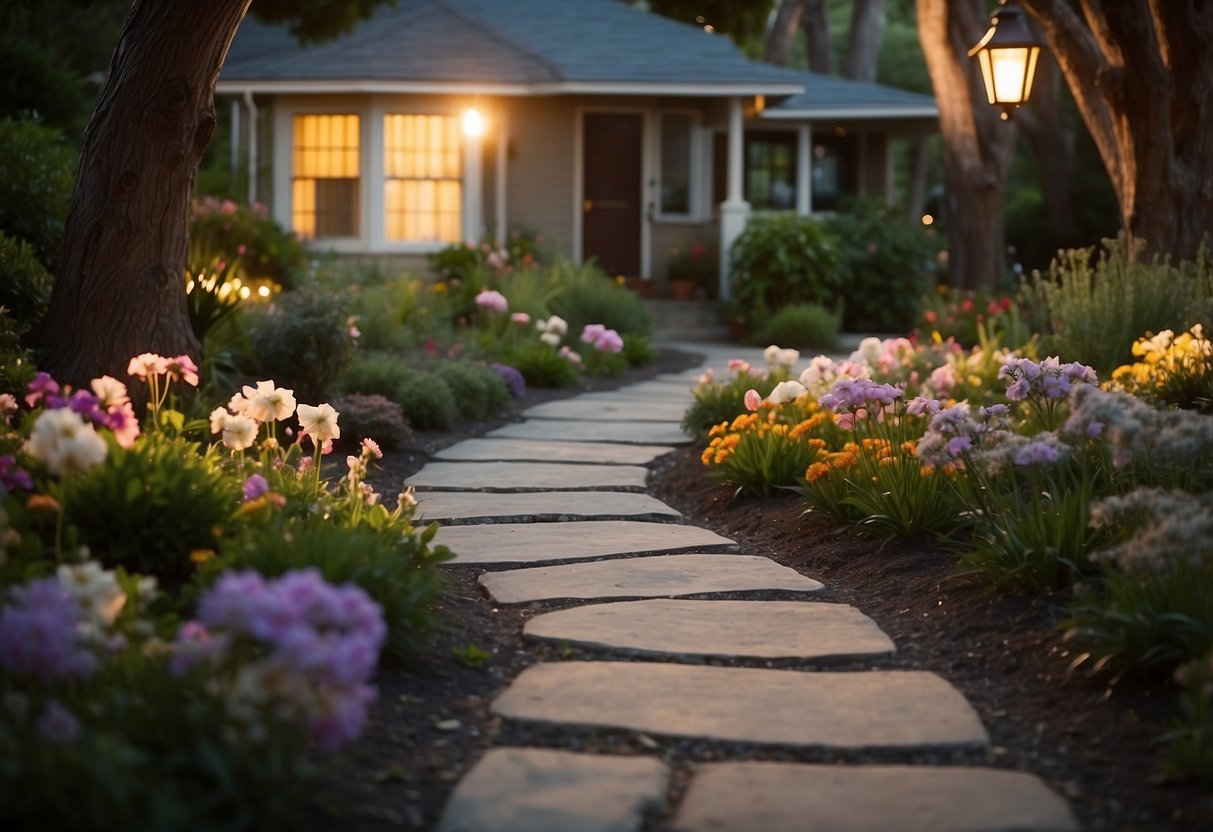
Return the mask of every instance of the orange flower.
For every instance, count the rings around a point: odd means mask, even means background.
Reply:
[[[57,512],[61,510],[61,506],[59,502],[49,495],[38,494],[34,494],[27,499],[26,506],[32,511],[37,512],[41,511],[50,512]]]
[[[189,558],[192,563],[199,565],[203,565],[215,557],[215,551],[208,549],[194,549],[189,554]]]
[[[806,480],[811,483],[816,481],[829,474],[832,469],[830,465],[820,462],[814,462],[807,468],[805,476]]]

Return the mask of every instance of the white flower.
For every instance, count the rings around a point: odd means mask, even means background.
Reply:
[[[772,344],[765,348],[763,352],[764,359],[769,366],[773,366],[776,362],[781,348],[777,345]]]
[[[96,625],[107,628],[111,626],[125,605],[126,596],[112,571],[104,570],[98,562],[90,560],[77,565],[59,565],[57,572],[59,584],[70,592]]]
[[[228,408],[232,414],[244,414],[250,405],[249,401],[245,396],[240,393],[235,393],[228,402]]]
[[[337,422],[339,414],[330,404],[325,403],[318,406],[298,405],[297,414],[301,428],[318,446],[329,440],[334,440],[340,438],[340,430]]]
[[[96,432],[92,425],[84,422],[81,416],[68,409],[46,410],[39,416],[25,445],[25,451],[32,457],[43,463],[52,475],[61,477],[73,473],[86,471],[105,460],[108,450],[104,441]]]
[[[259,427],[259,423],[249,416],[241,414],[227,416],[222,425],[222,440],[224,445],[231,450],[243,450],[249,448],[255,443]]]
[[[568,326],[567,321],[556,315],[552,315],[547,319],[536,323],[536,329],[542,333],[554,334],[558,336],[563,336],[567,334]]]
[[[777,359],[778,364],[790,370],[800,358],[800,354],[798,350],[788,348],[779,351]]]
[[[797,381],[792,380],[779,383],[767,398],[768,403],[777,404],[793,401],[806,393],[805,387]]]
[[[99,399],[101,408],[108,410],[113,407],[120,407],[129,402],[128,389],[125,384],[110,376],[106,375],[90,381],[90,386]]]
[[[561,336],[554,332],[543,332],[540,336],[541,341],[554,347],[559,345],[561,341]]]
[[[883,343],[880,338],[874,337],[868,337],[861,341],[858,348],[851,356],[851,360],[856,362],[861,361],[869,365],[876,364],[883,350]]]
[[[217,434],[223,431],[228,419],[232,418],[232,414],[222,407],[216,407],[209,415],[209,420],[211,432]]]
[[[284,420],[294,413],[296,404],[292,389],[277,388],[272,380],[257,381],[256,388],[243,386],[243,396],[249,403],[244,413],[262,423]]]

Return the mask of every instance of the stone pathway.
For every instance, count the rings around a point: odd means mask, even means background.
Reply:
[[[458,783],[438,828],[444,832],[622,832],[649,828],[682,832],[886,832],[1069,832],[1078,828],[1066,802],[1032,775],[993,768],[930,764],[880,764],[860,755],[900,754],[933,760],[989,748],[987,731],[961,693],[933,672],[883,668],[897,648],[872,620],[851,606],[820,600],[823,584],[761,556],[737,553],[734,541],[682,522],[679,513],[645,493],[645,465],[686,439],[677,428],[701,368],[605,393],[592,393],[531,408],[524,420],[450,447],[413,478],[422,517],[442,523],[435,540],[456,552],[455,563],[485,565],[479,582],[496,604],[527,604],[535,611],[523,627],[526,638],[580,649],[597,658],[542,662],[525,669],[490,705],[495,715],[581,748],[589,731],[635,736],[648,755],[597,753],[549,748],[499,747],[489,750]],[[791,751],[817,759],[830,750],[852,755],[845,766],[747,759]],[[692,763],[661,750],[687,741],[716,751],[702,758],[743,761]],[[731,347],[708,351],[707,365],[723,376],[728,357],[762,360]]]

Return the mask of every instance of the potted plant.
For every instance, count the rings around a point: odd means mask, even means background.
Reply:
[[[672,248],[667,263],[667,274],[670,280],[673,297],[677,300],[688,300],[707,296],[716,270],[716,259],[711,249],[704,244],[697,244],[685,249],[677,247]]]

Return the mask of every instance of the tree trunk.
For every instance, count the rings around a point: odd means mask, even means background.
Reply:
[[[785,66],[789,61],[791,47],[800,29],[800,25],[804,10],[804,0],[781,0],[773,23],[766,40],[764,55],[764,62]]]
[[[920,223],[925,210],[931,158],[930,151],[930,140],[928,136],[916,136],[910,142],[907,155],[910,174],[907,196],[907,217],[912,226]]]
[[[1022,5],[1039,22],[1107,169],[1118,199],[1123,227],[1130,237],[1146,242],[1147,250],[1184,259],[1193,258],[1213,224],[1213,109],[1213,10],[1208,2],[1174,2],[1170,0],[1082,0],[1085,23],[1065,0],[1023,0]]]
[[[805,32],[808,68],[812,71],[823,74],[831,74],[831,55],[832,47],[830,35],[828,0],[803,0],[802,28]]]
[[[872,83],[876,81],[878,52],[885,23],[885,0],[855,0],[853,7],[848,47],[843,60],[841,73],[845,78]]]
[[[226,53],[251,0],[211,0],[205,4],[168,0],[135,0],[116,48],[109,73],[84,136],[75,186],[66,223],[64,249],[48,313],[38,339],[47,352],[44,367],[62,382],[81,385],[105,373],[127,382],[128,359],[143,352],[199,357],[200,346],[192,332],[186,311],[183,275],[187,257],[190,202],[198,166],[215,127],[214,90]],[[132,385],[133,398],[145,392]]]
[[[1069,240],[1074,233],[1075,221],[1072,186],[1075,140],[1074,132],[1066,128],[1063,118],[1060,90],[1060,75],[1055,59],[1043,49],[1037,64],[1036,76],[1030,102],[1015,114],[1016,121],[1031,149],[1037,168],[1042,199],[1051,225],[1060,240]]]
[[[963,289],[994,289],[1005,263],[1004,195],[1013,145],[1013,131],[985,101],[984,89],[977,66],[966,57],[967,48],[984,33],[984,0],[916,0],[917,19],[920,38],[939,108],[943,153],[946,217],[949,246],[949,271],[952,284]]]

